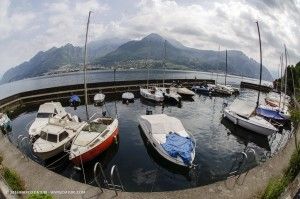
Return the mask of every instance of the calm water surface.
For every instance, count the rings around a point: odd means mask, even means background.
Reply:
[[[272,138],[263,137],[239,128],[235,126],[227,120],[222,118],[222,105],[224,101],[232,102],[236,97],[234,96],[224,98],[218,97],[211,97],[200,95],[195,95],[192,101],[184,101],[181,108],[174,106],[155,106],[138,99],[132,104],[126,105],[121,103],[121,101],[111,102],[107,102],[105,106],[101,107],[96,107],[89,105],[90,116],[94,113],[101,113],[103,109],[108,111],[109,115],[115,116],[115,103],[116,103],[119,119],[119,126],[120,130],[119,143],[111,148],[95,160],[85,166],[86,179],[88,183],[96,186],[93,176],[93,166],[99,160],[104,166],[107,176],[112,165],[116,164],[118,166],[123,183],[127,191],[160,191],[175,190],[204,185],[220,180],[225,179],[232,170],[234,160],[238,153],[242,152],[247,146],[255,149],[258,159],[263,159],[268,154],[273,153],[285,144],[289,136],[289,131],[284,130],[282,134],[278,134]],[[137,119],[140,115],[145,114],[147,107],[150,107],[154,113],[164,113],[179,118],[187,130],[193,134],[197,141],[195,163],[197,165],[195,169],[191,171],[180,170],[167,163],[149,146],[145,142],[139,128]],[[20,115],[12,121],[13,129],[9,136],[12,142],[17,145],[17,140],[19,135],[28,135],[26,125],[33,121],[36,115],[36,110],[30,110]],[[58,173],[70,178],[83,182],[83,177],[82,172],[75,170],[72,165],[68,160],[60,161],[52,165],[51,163],[55,160],[44,162],[39,162]],[[247,89],[243,89],[238,97],[254,104],[257,96],[257,92]],[[76,110],[66,106],[66,110],[72,114],[76,114],[83,119],[85,118],[84,106],[81,106]],[[40,79],[41,82],[52,82],[54,86],[59,83],[53,81],[58,78],[62,81],[58,84],[64,84],[65,79],[61,77],[52,77],[55,79]],[[257,165],[253,157],[249,154],[249,159],[246,163],[246,170]],[[179,75],[173,78],[185,78],[185,75],[189,74],[188,78],[195,76],[195,73],[190,74],[186,73],[181,74],[176,72],[170,75]],[[34,159],[31,154],[28,146],[25,144],[21,149]],[[229,82],[237,84],[240,79],[229,78]],[[38,78],[25,81],[40,81]],[[98,79],[97,74],[92,74],[96,76],[91,81]],[[208,79],[212,74],[206,74]],[[137,73],[131,74],[134,78]],[[107,77],[108,78],[102,81],[107,81],[111,78]],[[76,79],[76,77],[71,77],[71,79]],[[263,99],[264,93],[261,98]]]

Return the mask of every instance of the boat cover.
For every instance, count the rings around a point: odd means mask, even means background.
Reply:
[[[79,97],[80,96],[74,95],[73,94],[70,98],[70,101],[73,102],[80,102],[81,101]]]
[[[167,136],[166,141],[163,145],[162,143],[161,145],[164,149],[171,157],[176,158],[179,156],[187,166],[191,164],[192,157],[191,157],[194,146],[193,141],[188,137],[183,137],[178,134],[175,132],[170,132]]]
[[[66,114],[66,113],[60,102],[49,102],[42,104],[39,108],[38,113],[59,113]]]
[[[252,106],[247,103],[247,102],[237,99],[229,106],[229,108],[228,109],[233,112],[243,117],[248,118],[252,115],[251,114],[255,111],[255,106]]]
[[[145,124],[149,130],[153,135],[156,134],[167,134],[170,132],[178,132],[179,135],[181,132],[185,132],[185,130],[180,120],[174,117],[170,117],[165,114],[156,114],[154,115],[142,115],[141,117],[144,121],[145,119]]]
[[[279,111],[266,108],[260,107],[259,106],[256,110],[256,112],[257,114],[262,116],[266,118],[282,121],[283,120],[285,120],[285,118],[284,118],[280,115]]]

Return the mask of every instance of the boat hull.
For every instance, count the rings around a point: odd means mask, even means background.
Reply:
[[[114,144],[115,140],[117,137],[119,133],[119,129],[117,127],[114,131],[107,139],[100,143],[92,149],[84,153],[79,156],[77,156],[70,160],[76,165],[81,165],[82,162],[83,164],[95,158],[105,151],[106,150],[113,144]]]
[[[71,141],[69,141],[69,143],[65,145],[61,145],[61,146],[53,150],[45,152],[35,152],[35,156],[36,154],[40,159],[45,160],[46,160],[55,156],[59,154],[60,153],[64,152],[64,149],[68,148],[71,144]]]
[[[148,94],[141,91],[140,93],[142,98],[143,97],[146,101],[147,100],[155,103],[161,103],[165,100],[164,99],[163,95],[158,97],[159,96],[157,96],[154,94]]]
[[[272,129],[267,128],[257,125],[250,123],[248,119],[244,118],[230,112],[231,111],[225,110],[224,111],[224,116],[236,125],[240,126],[246,129],[262,135],[268,136],[274,133],[276,133],[276,131]]]

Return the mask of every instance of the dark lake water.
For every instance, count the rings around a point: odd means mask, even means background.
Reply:
[[[89,105],[90,116],[94,113],[101,113],[103,109],[107,110],[110,115],[115,115],[115,102],[118,111],[120,135],[119,136],[119,143],[111,148],[95,160],[88,164],[84,167],[87,183],[97,186],[93,178],[93,168],[95,163],[99,161],[104,165],[105,173],[109,174],[111,166],[117,164],[124,186],[127,191],[160,191],[175,190],[205,185],[220,180],[225,179],[233,169],[235,157],[247,147],[252,147],[255,151],[257,156],[257,160],[265,160],[269,154],[272,154],[284,146],[291,132],[284,130],[282,134],[278,134],[271,138],[260,136],[237,127],[222,117],[222,105],[224,101],[232,102],[237,96],[225,97],[211,97],[200,95],[195,95],[192,101],[183,101],[181,109],[175,106],[156,106],[145,102],[140,99],[136,99],[134,103],[126,105],[120,101],[112,102],[108,102],[102,107],[96,107]],[[145,142],[139,128],[137,119],[139,115],[145,114],[147,107],[150,107],[154,113],[162,113],[179,118],[187,130],[193,134],[197,141],[195,163],[197,165],[195,169],[188,171],[178,169],[167,163],[149,146]],[[28,135],[26,129],[26,125],[35,119],[37,109],[28,111],[20,115],[12,121],[13,130],[9,135],[10,140],[17,145],[19,135]],[[51,164],[54,160],[40,163],[51,169],[67,177],[83,182],[83,177],[82,172],[74,169],[72,164],[66,160]],[[238,98],[245,99],[254,105],[258,92],[246,89],[242,89]],[[30,81],[53,82],[51,86],[64,83],[66,80],[62,76],[43,79],[37,78],[24,81]],[[66,106],[66,110],[72,114],[85,118],[85,110],[83,106],[79,106],[77,110]],[[170,77],[179,78],[192,77],[201,73],[191,73],[170,72]],[[249,158],[246,163],[245,170],[249,169],[257,165],[253,155],[249,154]],[[229,83],[238,84],[241,78],[229,78]],[[20,148],[34,159],[31,154],[27,146]],[[131,77],[138,79],[143,79],[136,77],[136,73],[125,72]],[[94,76],[93,81],[100,80],[97,73],[89,76]],[[99,76],[104,81],[108,81],[110,77],[102,78],[106,73]],[[73,79],[71,84],[76,77],[67,75],[69,79]],[[206,74],[207,78],[211,78],[211,74]],[[58,77],[62,82],[56,82]],[[266,95],[263,93],[261,99]]]

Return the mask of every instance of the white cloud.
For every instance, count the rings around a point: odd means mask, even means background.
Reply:
[[[27,27],[35,17],[34,13],[30,12],[18,13],[14,13],[10,14],[8,11],[10,6],[10,1],[8,0],[4,0],[0,2],[0,41],[6,39],[11,35]]]
[[[177,40],[188,46],[196,48],[217,50],[220,44],[222,49],[234,49],[241,50],[258,61],[258,41],[255,21],[259,20],[261,27],[261,32],[263,43],[264,64],[273,70],[277,70],[278,57],[283,48],[283,43],[287,44],[293,65],[300,57],[300,39],[299,34],[300,20],[300,0],[295,0],[294,4],[288,1],[277,4],[272,1],[226,1],[222,0],[212,1],[205,0],[201,1],[142,0],[133,5],[130,13],[125,7],[126,1],[121,2],[124,6],[124,11],[120,14],[120,10],[115,9],[115,2],[110,1],[106,4],[99,0],[79,0],[75,1],[69,0],[42,2],[38,11],[29,10],[22,13],[14,12],[14,9],[10,9],[10,0],[0,0],[0,42],[0,58],[4,58],[1,64],[0,72],[30,58],[40,50],[46,50],[54,46],[60,46],[70,42],[76,45],[82,45],[84,41],[84,35],[88,11],[92,10],[89,41],[97,38],[120,37],[134,39],[138,39],[150,33],[154,32]],[[26,47],[26,52],[16,54],[16,46],[21,49]],[[106,16],[117,15],[121,17],[111,19]],[[8,59],[13,55],[14,59]]]

